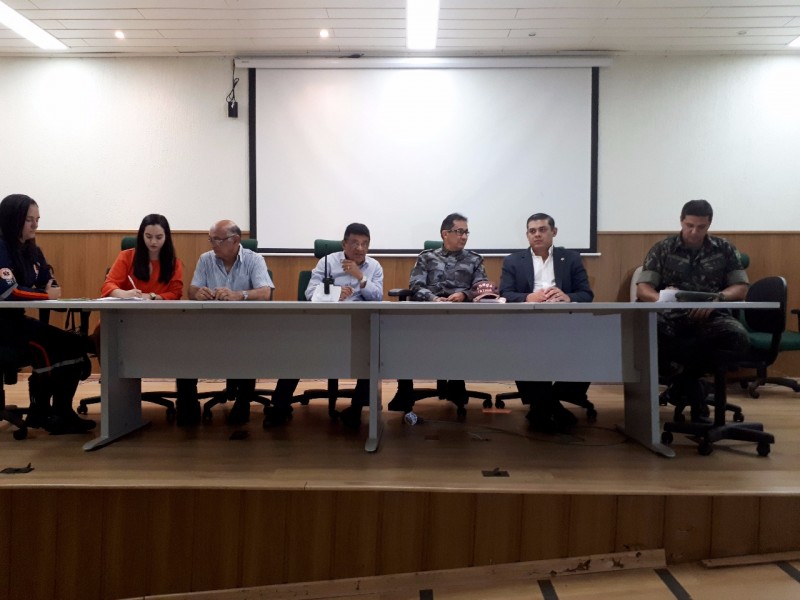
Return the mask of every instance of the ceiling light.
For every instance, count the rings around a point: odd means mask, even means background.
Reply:
[[[0,22],[10,29],[33,43],[39,47],[46,50],[66,50],[67,46],[23,16],[0,1]]]
[[[125,35],[123,31],[117,30],[119,31],[115,31],[114,36],[118,39],[123,40],[121,39],[125,39]]]
[[[329,31],[326,29],[322,29],[321,31],[320,29],[319,36],[322,38],[328,38],[330,34],[329,35]]]
[[[796,47],[800,48],[800,37],[797,38],[788,44],[788,46],[792,47]]]
[[[439,12],[439,0],[407,0],[406,9],[407,48],[413,50],[431,50],[436,48]]]

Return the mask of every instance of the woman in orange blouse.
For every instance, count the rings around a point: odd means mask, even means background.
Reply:
[[[183,293],[183,267],[181,262],[176,258],[169,223],[162,214],[150,214],[143,219],[138,231],[135,248],[121,251],[111,268],[102,287],[101,293],[102,297],[141,298],[148,300],[179,300]]]

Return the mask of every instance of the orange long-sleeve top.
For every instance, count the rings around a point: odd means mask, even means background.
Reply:
[[[159,260],[150,260],[151,272],[149,281],[140,280],[134,275],[133,266],[135,248],[121,251],[108,273],[101,290],[101,297],[108,297],[115,289],[128,290],[132,288],[129,276],[133,281],[138,289],[147,294],[152,292],[159,295],[165,300],[180,300],[183,294],[183,266],[180,260],[176,260],[175,270],[171,279],[168,283],[159,282],[160,268]]]

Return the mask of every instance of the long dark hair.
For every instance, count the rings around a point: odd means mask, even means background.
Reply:
[[[23,244],[20,240],[30,206],[38,204],[29,196],[22,194],[13,194],[5,197],[0,204],[0,235],[4,240],[12,262],[12,270],[17,281],[28,286],[31,282],[26,281],[24,263],[33,262],[37,254],[37,247],[34,239],[27,240]]]
[[[154,225],[161,226],[165,234],[165,240],[159,254],[160,272],[159,279],[160,283],[169,283],[174,273],[176,257],[169,224],[166,218],[159,214],[148,214],[142,221],[138,231],[133,263],[135,276],[142,281],[150,281],[150,264],[149,251],[144,240],[144,231],[147,226]]]

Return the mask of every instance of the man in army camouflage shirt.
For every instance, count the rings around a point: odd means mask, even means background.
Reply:
[[[443,220],[439,231],[443,241],[442,248],[423,251],[418,257],[417,261],[411,272],[409,287],[412,292],[412,299],[416,301],[441,302],[463,302],[472,300],[472,289],[477,282],[488,281],[485,271],[483,259],[478,253],[464,250],[469,234],[467,217],[457,213],[452,213]],[[388,409],[409,412],[413,404],[413,384],[411,380],[399,380],[397,394],[389,405]],[[468,399],[464,381],[451,380],[447,382],[447,398],[461,408],[466,404]]]
[[[681,232],[654,245],[645,258],[642,272],[637,281],[637,296],[640,301],[658,302],[660,290],[672,289],[718,293],[721,301],[744,301],[749,284],[739,253],[729,241],[708,234],[714,211],[706,200],[692,200],[685,204],[681,213]],[[728,311],[710,309],[677,310],[658,314],[658,333],[660,372],[673,378],[672,390],[690,401],[693,420],[701,420],[705,394],[699,378],[718,364],[732,364],[746,350],[748,343],[746,330]]]

